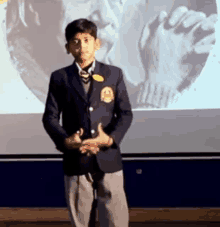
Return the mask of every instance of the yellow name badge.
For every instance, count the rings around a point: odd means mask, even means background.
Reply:
[[[104,81],[104,77],[100,75],[96,74],[95,74],[91,77],[93,77],[93,79],[99,82],[103,82]]]

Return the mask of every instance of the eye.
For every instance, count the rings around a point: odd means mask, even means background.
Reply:
[[[73,45],[78,45],[79,44],[79,40],[75,39],[71,39],[69,43]]]

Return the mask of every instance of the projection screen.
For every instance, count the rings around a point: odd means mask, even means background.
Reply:
[[[212,0],[104,0],[5,0],[0,2],[0,21],[1,25],[0,34],[1,77],[0,96],[0,142],[1,146],[0,154],[60,154],[44,129],[41,121],[45,106],[51,72],[62,67],[72,64],[74,59],[66,53],[64,32],[67,24],[73,20],[81,18],[86,18],[96,23],[98,27],[98,36],[101,40],[102,45],[100,50],[96,53],[96,60],[122,68],[132,107],[134,116],[132,124],[121,144],[121,152],[126,154],[204,152],[220,152],[220,91],[219,87],[220,81],[220,56],[218,51],[220,36],[218,16],[219,2]]]

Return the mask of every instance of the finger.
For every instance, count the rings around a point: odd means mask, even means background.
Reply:
[[[210,35],[205,37],[195,44],[195,48],[197,46],[207,45],[212,44],[214,44],[216,40],[216,36],[215,33],[213,33]]]
[[[74,134],[73,139],[74,141],[80,143],[81,143],[81,140],[79,135],[79,131],[78,131]]]
[[[73,137],[76,138],[74,137],[79,137],[79,133],[81,132],[77,131],[76,134],[75,132]]]
[[[91,153],[96,155],[99,151],[99,149],[97,148],[94,148],[90,149],[90,151]]]
[[[188,8],[184,6],[181,6],[179,7],[175,10],[173,12],[171,15],[172,16],[168,19],[170,20],[168,21],[170,26],[176,26],[176,25],[183,16],[185,16],[188,11]]]
[[[144,27],[142,33],[140,37],[141,37],[139,43],[139,48],[142,50],[145,46],[148,38],[150,34],[149,26],[148,25],[144,25],[146,26]]]
[[[204,53],[208,54],[213,48],[216,41],[216,39],[215,34],[212,34],[204,38],[198,42],[196,44],[194,47],[194,51],[198,54],[206,54]]]
[[[99,123],[98,126],[98,133],[102,133],[103,132],[102,123]]]
[[[206,14],[202,12],[197,12],[193,11],[193,13],[185,19],[184,19],[182,23],[185,28],[187,28],[194,25],[195,24],[205,19],[206,18]]]
[[[94,151],[98,152],[99,151],[99,147],[97,146],[95,146],[94,149]]]
[[[98,146],[98,142],[96,141],[91,142],[93,143],[87,143],[84,145],[91,147],[97,147]]]
[[[159,25],[163,23],[168,16],[168,15],[165,11],[161,11],[159,15],[157,15],[151,20],[147,23],[143,29],[140,37],[141,37],[139,41],[139,49],[141,49],[141,50],[145,47],[147,40],[148,39],[150,34],[151,34],[152,35],[151,33],[155,32]]]
[[[93,153],[97,153],[99,149],[96,147],[90,147],[90,151]]]
[[[168,16],[167,12],[165,11],[161,11],[158,17],[159,24],[160,23],[161,23],[165,21],[165,20]]]
[[[81,147],[80,150],[82,154],[89,152],[90,152],[90,147],[86,145],[85,145]]]
[[[86,143],[81,145],[91,146],[89,147],[96,146],[97,148],[98,144],[98,141],[93,141],[90,143]]]
[[[218,14],[212,14],[207,18],[214,23],[216,23],[218,20]]]
[[[211,45],[207,45],[197,46],[195,47],[194,50],[197,54],[208,54],[214,47],[214,45],[213,45],[209,44]]]
[[[80,151],[83,151],[85,149],[85,145],[81,145],[79,148]]]
[[[80,128],[80,136],[82,136],[84,132],[83,128]]]
[[[207,21],[201,25],[201,27],[204,31],[213,30],[215,29],[215,23],[214,23],[210,21]]]
[[[74,138],[74,142],[77,143],[81,143],[81,140],[77,134]]]
[[[80,150],[82,154],[86,153],[87,151],[88,150],[84,147],[81,147]]]
[[[194,32],[197,30],[200,26],[201,28],[201,26],[203,22],[204,21],[201,21],[199,22],[193,26],[189,33],[188,34],[188,35],[193,36],[197,36],[199,35]],[[194,33],[195,33],[195,34],[194,35]]]
[[[213,30],[215,29],[215,25],[218,19],[218,15],[214,14],[210,16],[209,16],[205,22],[201,25],[201,28],[204,30]]]
[[[88,145],[81,145],[81,150],[84,151],[86,150],[87,152],[90,148],[89,149]]]
[[[82,146],[82,149],[84,149],[92,151],[97,151],[99,149],[98,146],[97,146],[94,144],[86,144]]]
[[[93,141],[90,139],[88,139],[81,142],[83,143],[81,144],[86,145],[91,144]]]
[[[147,40],[148,39],[150,34],[150,30],[152,30],[152,31],[156,28],[158,27],[159,23],[158,19],[158,15],[157,15],[145,25],[141,33],[141,34],[140,38],[141,37],[139,41],[139,48],[142,49],[145,47]]]
[[[92,151],[90,150],[86,153],[88,154],[89,152],[90,155],[94,155],[95,153]]]

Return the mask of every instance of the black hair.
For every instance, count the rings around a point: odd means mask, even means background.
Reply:
[[[77,33],[88,33],[96,39],[97,37],[97,28],[96,24],[91,21],[90,21],[86,19],[80,18],[82,19],[75,20],[68,24],[65,30],[65,34],[66,40],[68,43],[72,37],[73,38]]]

